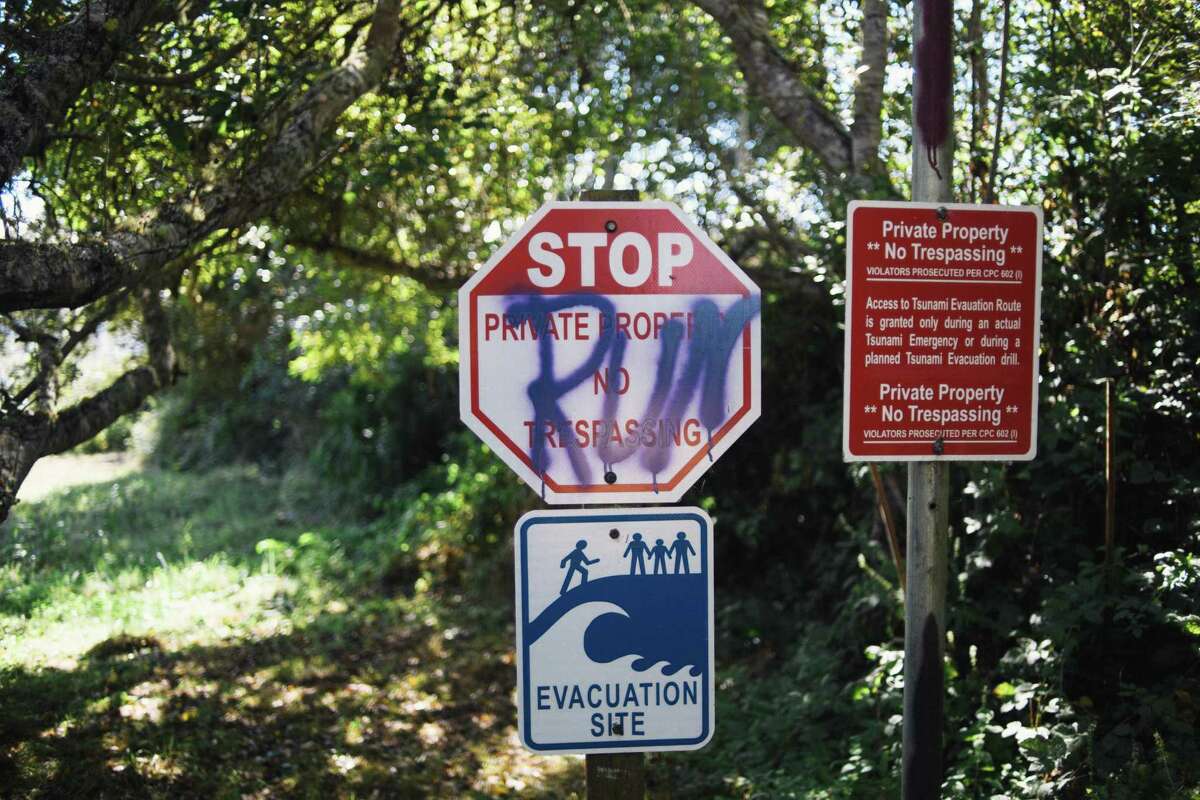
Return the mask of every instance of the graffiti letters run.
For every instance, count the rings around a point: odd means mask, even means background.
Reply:
[[[724,309],[711,297],[694,298],[671,309],[629,307],[624,311],[602,294],[573,294],[553,296],[526,295],[510,300],[503,313],[489,314],[484,323],[484,339],[536,346],[536,375],[525,387],[530,412],[525,423],[529,459],[536,473],[545,475],[557,453],[566,458],[579,485],[592,485],[602,477],[613,483],[623,463],[636,464],[656,482],[668,468],[675,452],[705,450],[740,403],[749,325],[760,312],[759,296],[733,297]],[[571,395],[570,409],[591,408],[587,414],[567,414],[563,399]],[[561,348],[563,342],[590,342],[590,349]],[[729,386],[731,373],[740,385]]]

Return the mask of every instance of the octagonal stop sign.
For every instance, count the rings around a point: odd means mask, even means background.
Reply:
[[[760,292],[756,285],[673,204],[662,202],[551,202],[540,209],[459,291],[461,419],[549,503],[671,502],[677,500],[760,414]]]

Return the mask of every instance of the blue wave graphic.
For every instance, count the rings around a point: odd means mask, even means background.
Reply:
[[[631,664],[636,671],[644,671],[665,660],[664,674],[670,675],[691,666],[690,675],[701,676],[708,657],[707,604],[707,577],[702,574],[686,575],[623,575],[600,578],[573,589],[558,598],[526,627],[524,639],[530,646],[572,609],[589,602],[607,602],[617,605],[624,613],[607,612],[596,617],[584,631],[584,650],[589,659],[600,663],[607,663],[629,655],[639,657]]]

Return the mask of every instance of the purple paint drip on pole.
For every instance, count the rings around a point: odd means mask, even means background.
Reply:
[[[922,36],[918,41],[915,60],[915,117],[930,165],[939,177],[937,150],[946,143],[949,134],[950,116],[947,105],[951,94],[953,9],[951,0],[926,0],[921,7]]]

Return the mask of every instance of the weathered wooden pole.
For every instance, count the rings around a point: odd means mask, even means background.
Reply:
[[[622,753],[618,754],[590,754],[586,756],[586,790],[588,800],[645,800],[645,761],[643,753]],[[636,190],[584,190],[579,198],[584,201],[637,201],[641,198]]]
[[[942,779],[943,663],[945,632],[945,595],[948,568],[947,549],[949,474],[947,462],[935,461],[909,463],[906,554],[905,635],[902,792],[904,800],[934,800],[939,797]],[[912,168],[912,200],[920,202],[949,202],[952,198],[952,40],[953,8],[951,0],[916,0],[914,11],[914,81]],[[931,458],[940,454],[940,442],[931,443]]]
[[[592,754],[586,756],[587,800],[643,800],[645,796],[645,768],[644,755],[640,753],[623,753],[619,754]]]

